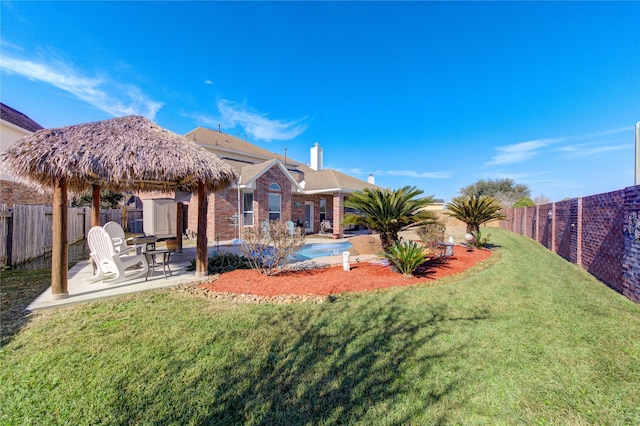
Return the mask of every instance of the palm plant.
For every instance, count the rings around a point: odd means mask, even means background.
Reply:
[[[502,206],[500,202],[491,196],[460,196],[455,198],[447,205],[448,211],[448,215],[458,219],[467,225],[466,232],[469,233],[479,232],[480,225],[493,220],[497,220],[506,219],[506,216],[501,212]]]
[[[357,209],[358,213],[348,213],[344,216],[343,225],[361,225],[379,233],[383,250],[388,253],[390,247],[398,240],[398,232],[409,228],[427,223],[435,219],[434,214],[423,209],[433,203],[433,196],[416,198],[424,192],[412,186],[406,186],[396,190],[386,189],[367,189],[351,194],[344,202],[345,207]]]
[[[406,277],[410,277],[417,268],[427,260],[424,248],[412,241],[406,242],[402,242],[398,241],[388,249],[390,251],[385,253],[385,257],[392,262],[398,271]]]

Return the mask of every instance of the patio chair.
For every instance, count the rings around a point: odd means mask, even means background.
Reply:
[[[333,227],[330,220],[323,220],[320,225],[320,229],[321,229],[320,233],[323,234],[325,234],[332,233],[333,229]]]
[[[110,221],[103,226],[104,230],[108,233],[112,240],[115,248],[117,252],[121,252],[122,248],[126,248],[126,238],[125,233],[122,227],[116,222]]]
[[[106,283],[112,283],[125,281],[146,275],[149,267],[145,254],[126,254],[128,250],[117,252],[113,241],[109,233],[103,228],[99,226],[95,226],[88,231],[87,240],[90,250],[90,256],[94,262],[97,268],[95,275],[84,281],[91,282],[103,281]],[[141,264],[141,268],[130,271],[128,270],[132,268],[137,267]],[[129,272],[129,276],[124,272]]]
[[[287,231],[289,232],[290,236],[294,236],[296,231],[296,227],[295,223],[291,221],[287,221],[286,223]]]
[[[113,241],[116,252],[121,253],[134,250],[138,253],[145,251],[146,244],[139,244],[131,246],[127,246],[126,238],[124,230],[121,225],[115,222],[111,221],[106,223],[103,227],[104,229],[109,235]]]

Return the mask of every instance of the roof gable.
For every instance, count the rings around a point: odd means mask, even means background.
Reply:
[[[274,167],[278,167],[282,172],[290,181],[292,185],[292,190],[299,193],[301,190],[300,186],[293,176],[289,172],[280,161],[276,159],[271,160],[260,163],[242,167],[240,175],[240,183],[241,187],[254,188],[256,180],[268,171]]]

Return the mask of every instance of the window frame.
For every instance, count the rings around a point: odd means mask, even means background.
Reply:
[[[242,220],[243,226],[253,226],[255,222],[254,207],[254,199],[255,199],[253,191],[243,191],[242,204]],[[247,209],[247,201],[246,197],[250,195],[251,196],[250,209]],[[251,223],[247,223],[247,217],[250,213],[251,219]]]
[[[274,182],[269,185],[268,200],[268,215],[269,221],[280,221],[282,217],[282,193],[281,185],[275,182]],[[277,198],[277,206],[278,210],[272,210],[272,206],[273,204],[275,208],[275,201]],[[274,202],[272,203],[272,198]]]

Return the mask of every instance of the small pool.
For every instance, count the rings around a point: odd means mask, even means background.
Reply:
[[[295,257],[295,261],[301,261],[328,256],[340,256],[345,251],[354,247],[350,242],[342,242],[340,243],[330,243],[306,244],[297,251]]]

